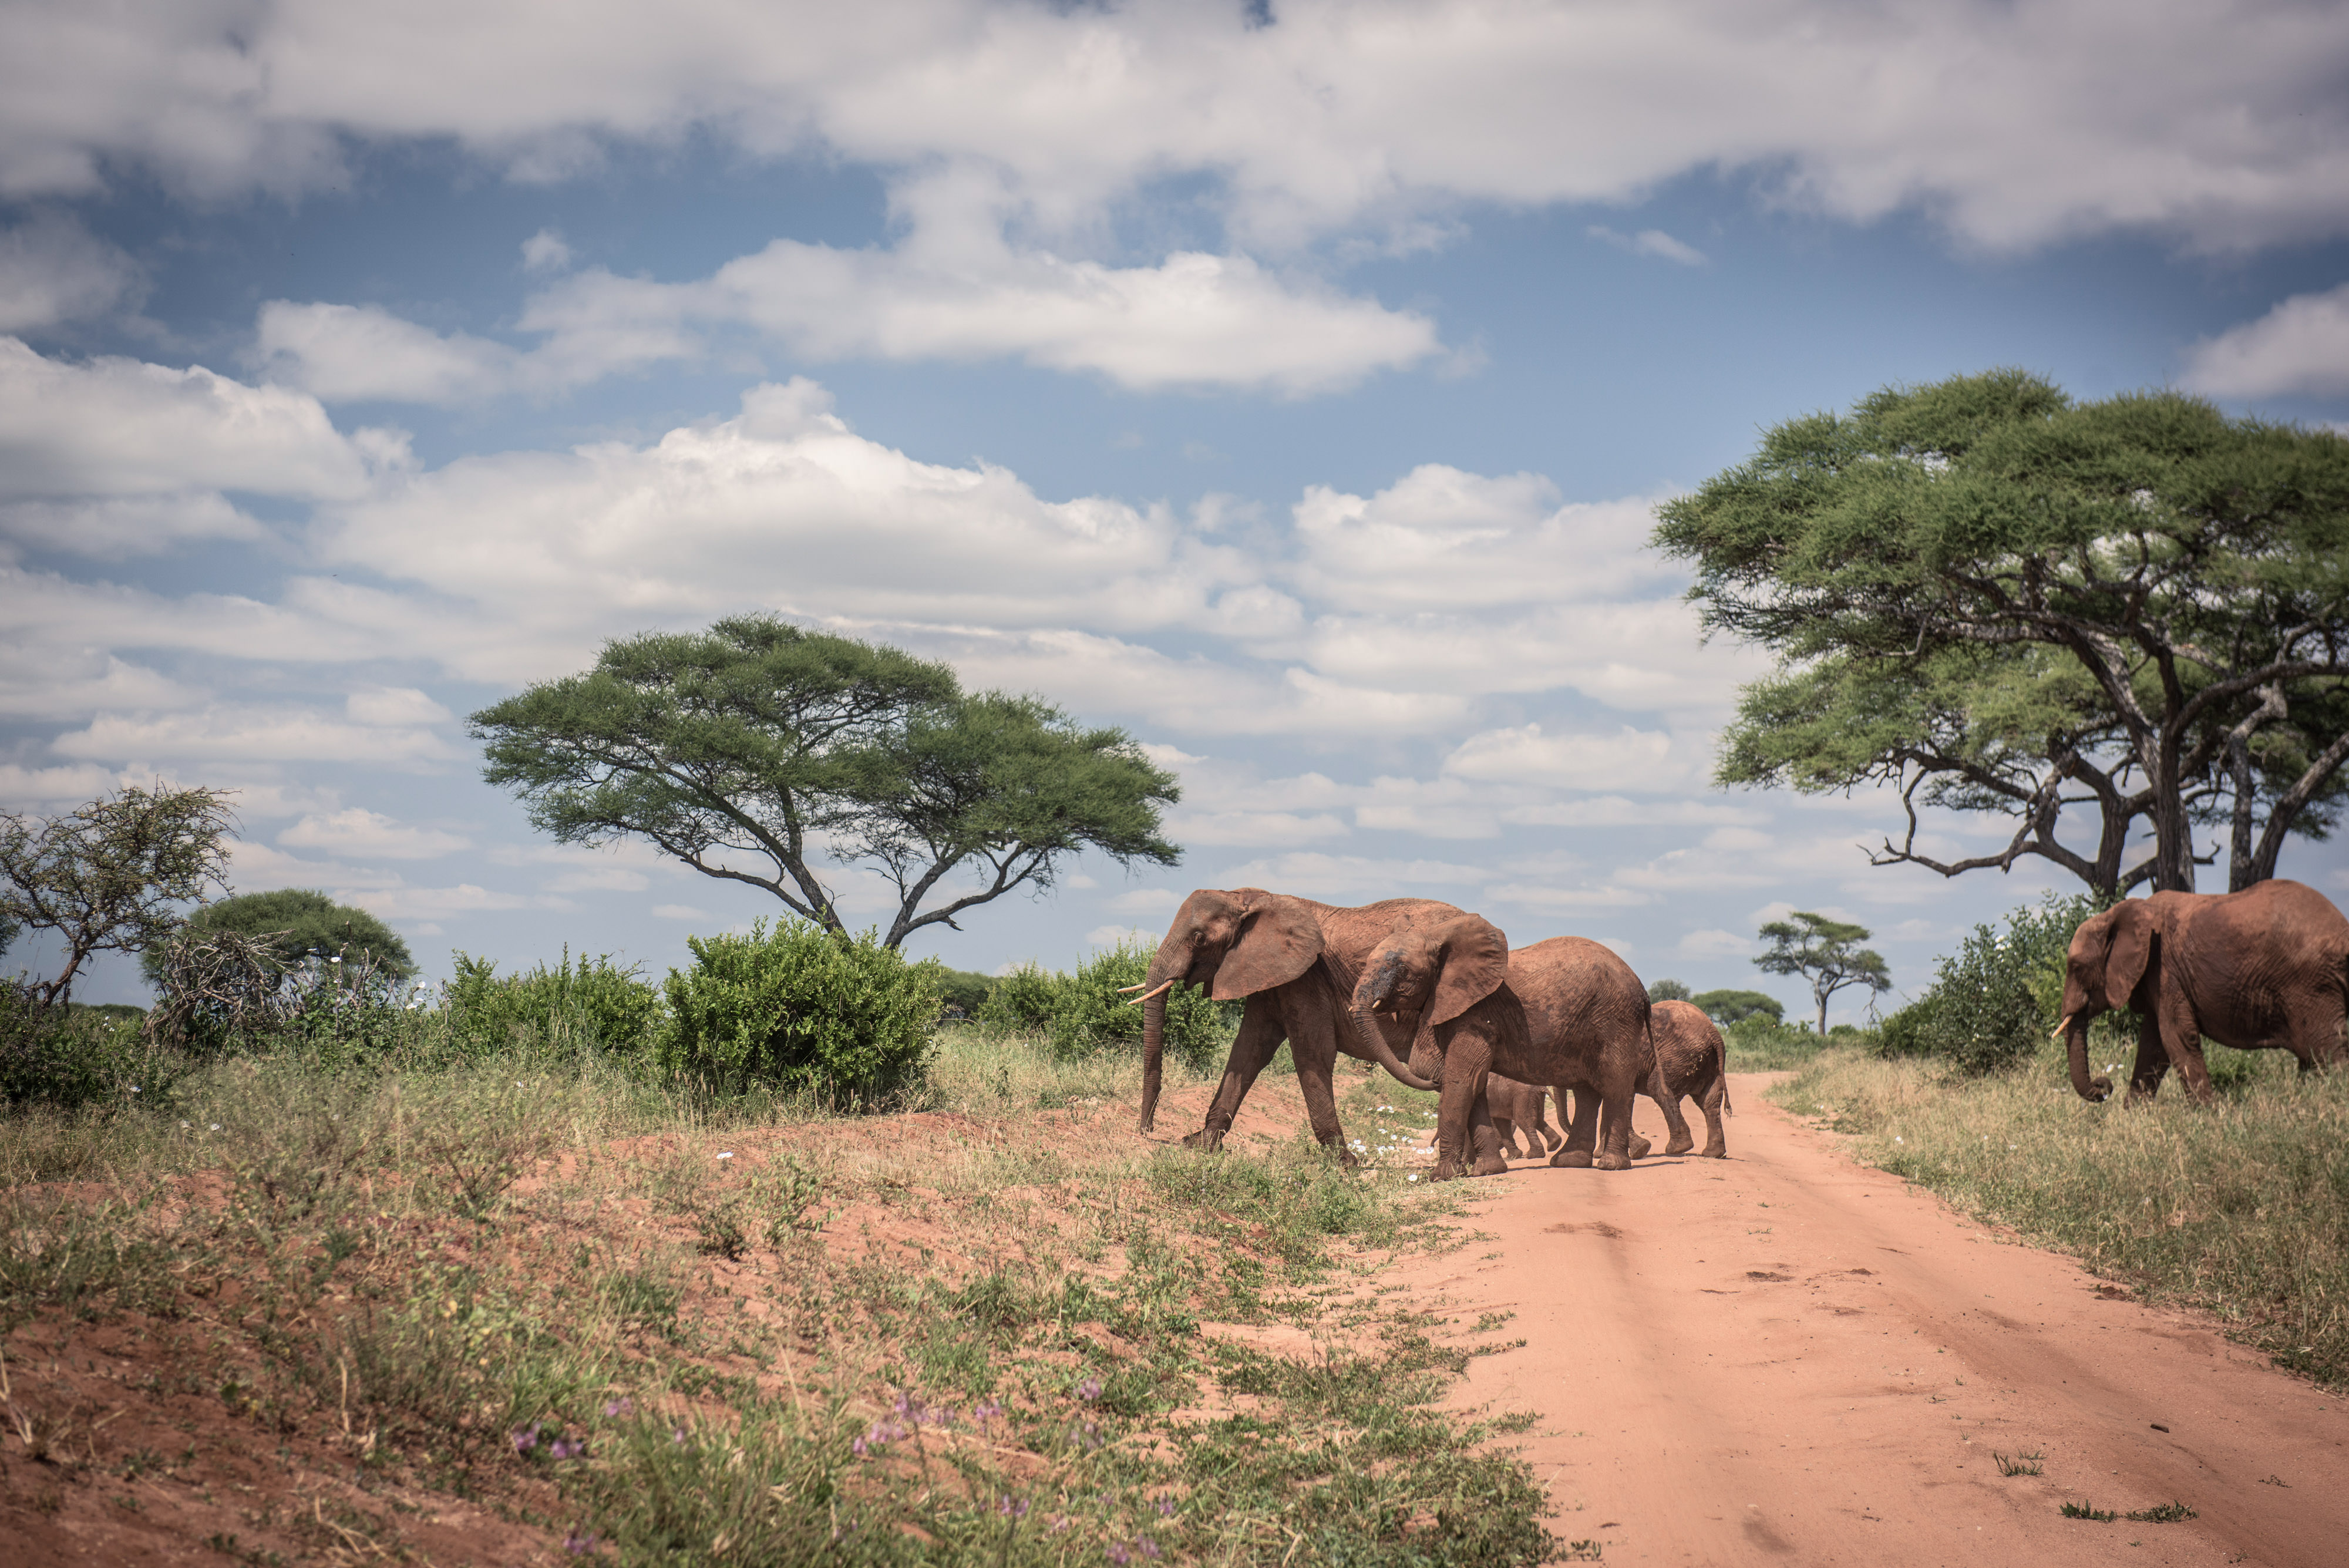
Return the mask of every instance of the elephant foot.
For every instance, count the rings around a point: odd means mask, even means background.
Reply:
[[[1433,1181],[1446,1181],[1456,1179],[1460,1173],[1455,1167],[1447,1162],[1439,1164],[1429,1179]]]
[[[1358,1168],[1361,1162],[1346,1143],[1342,1139],[1322,1146],[1327,1149],[1334,1153],[1343,1168],[1350,1169]]]
[[[1725,1145],[1709,1145],[1700,1152],[1700,1158],[1718,1159],[1725,1159],[1726,1156]]]
[[[1695,1144],[1692,1136],[1674,1137],[1669,1140],[1664,1152],[1668,1157],[1684,1155],[1694,1149]]]
[[[1508,1161],[1497,1156],[1492,1156],[1478,1159],[1473,1173],[1479,1177],[1507,1173],[1509,1169]]]
[[[1578,1149],[1564,1149],[1553,1155],[1547,1163],[1554,1168],[1588,1168],[1594,1163],[1590,1151]]]
[[[1621,1155],[1609,1152],[1599,1156],[1594,1163],[1596,1168],[1606,1170],[1619,1170],[1630,1168],[1631,1160]]]
[[[1629,1158],[1637,1159],[1647,1158],[1652,1147],[1651,1142],[1641,1136],[1634,1134],[1629,1147]],[[1601,1160],[1600,1168],[1622,1168],[1608,1166]]]
[[[1183,1147],[1205,1152],[1219,1152],[1224,1134],[1222,1129],[1208,1127],[1185,1137],[1181,1141]]]

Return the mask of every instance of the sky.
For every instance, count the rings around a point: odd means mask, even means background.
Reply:
[[[1898,801],[1714,788],[1716,736],[1765,660],[1699,631],[1685,570],[1646,546],[1653,506],[1749,456],[1764,428],[1898,384],[2019,365],[2085,399],[2164,385],[2310,427],[2349,421],[2349,11],[2282,0],[1752,0],[1078,3],[414,0],[6,0],[0,20],[0,810],[49,815],[129,783],[234,789],[233,889],[312,887],[382,916],[436,975],[458,950],[511,966],[603,952],[657,975],[781,906],[631,846],[558,846],[482,778],[465,716],[532,683],[587,669],[607,639],[759,611],[951,661],[968,689],[1027,692],[1131,735],[1182,780],[1174,868],[1071,861],[1050,894],[1002,898],[907,949],[988,972],[1159,933],[1189,888],[1256,885],[1340,903],[1425,895],[1485,913],[1518,945],[1568,932],[1608,941],[1646,979],[1768,990],[1806,1013],[1802,983],[1756,971],[1757,925],[1797,909],[1864,923],[1908,996],[1971,926],[2067,883],[2035,861],[1954,879],[1868,862]],[[2349,849],[2295,839],[2279,869],[2349,901]],[[2005,840],[2003,819],[1934,817],[1929,846],[1976,855]],[[850,923],[886,922],[878,883],[835,869]],[[109,960],[78,997],[142,1001],[135,963]]]

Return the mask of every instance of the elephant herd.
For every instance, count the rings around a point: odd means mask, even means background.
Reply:
[[[1521,1135],[1533,1156],[1556,1144],[1549,1164],[1622,1169],[1649,1147],[1631,1133],[1631,1097],[1644,1092],[1664,1109],[1673,1155],[1696,1148],[1679,1101],[1693,1096],[1707,1118],[1706,1157],[1726,1156],[1722,1117],[1729,1109],[1723,1043],[1709,1018],[1687,1002],[1651,1003],[1637,976],[1605,946],[1565,936],[1516,950],[1484,918],[1433,899],[1399,898],[1348,909],[1255,888],[1195,890],[1183,902],[1143,981],[1144,1075],[1140,1128],[1152,1130],[1162,1081],[1166,992],[1176,984],[1198,985],[1216,1000],[1245,1000],[1242,1022],[1203,1127],[1184,1142],[1207,1150],[1219,1147],[1248,1090],[1285,1038],[1290,1046],[1315,1137],[1350,1163],[1354,1159],[1336,1114],[1332,1073],[1340,1053],[1381,1066],[1407,1086],[1439,1093],[1436,1179],[1506,1170],[1505,1150]],[[1542,1117],[1543,1090],[1555,1090],[1567,1129],[1561,1140]]]
[[[1332,1071],[1340,1053],[1381,1066],[1406,1086],[1439,1093],[1436,1179],[1501,1172],[1518,1136],[1554,1166],[1624,1169],[1649,1147],[1631,1131],[1631,1099],[1645,1093],[1664,1110],[1673,1155],[1696,1148],[1679,1101],[1695,1097],[1708,1123],[1704,1157],[1726,1156],[1722,1117],[1729,1110],[1723,1041],[1704,1013],[1684,1002],[1653,1002],[1624,961],[1599,943],[1569,935],[1516,949],[1484,918],[1436,900],[1401,898],[1348,909],[1255,888],[1195,890],[1181,905],[1143,981],[1144,1075],[1140,1129],[1152,1130],[1161,1086],[1166,994],[1175,984],[1197,985],[1216,1000],[1245,1000],[1243,1019],[1204,1124],[1185,1144],[1217,1148],[1257,1075],[1288,1041],[1316,1137],[1350,1164],[1354,1159],[1336,1114]],[[2241,1049],[2288,1048],[2304,1071],[2349,1060],[2349,920],[2321,894],[2297,882],[2271,880],[2228,896],[2163,892],[2122,902],[2081,923],[2069,944],[2058,1036],[2066,1042],[2073,1086],[2087,1100],[2103,1101],[2112,1085],[2087,1069],[2087,1023],[2101,1012],[2125,1008],[2138,1014],[2140,1039],[2128,1098],[2150,1098],[2173,1064],[2198,1100],[2211,1094],[2202,1038]],[[1561,1140],[1542,1117],[1543,1092],[1554,1089],[1567,1129]]]

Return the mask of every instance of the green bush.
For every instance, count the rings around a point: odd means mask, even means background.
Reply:
[[[936,971],[946,1017],[973,1020],[978,1015],[996,982],[995,978],[979,972],[941,967]]]
[[[89,1107],[118,1109],[164,1104],[189,1065],[178,1054],[157,1050],[143,1036],[139,1009],[40,1003],[26,985],[0,981],[0,1106],[43,1104],[67,1110]]]
[[[1883,1056],[1937,1056],[1971,1076],[1997,1072],[2028,1060],[2057,1022],[2066,950],[2075,927],[2100,907],[2093,896],[2050,897],[2009,913],[2003,934],[1986,924],[1976,926],[1955,954],[1937,960],[1937,981],[1922,996],[1882,1021],[1878,1049]]]
[[[196,909],[185,928],[191,936],[216,930],[272,939],[271,948],[281,969],[292,969],[306,959],[321,961],[337,957],[350,962],[370,961],[373,969],[398,981],[414,974],[415,963],[403,940],[374,916],[362,909],[336,905],[325,893],[301,889],[281,889],[229,898]],[[142,966],[150,985],[163,982],[162,957],[152,948],[142,958]]]
[[[660,992],[638,974],[639,966],[618,967],[605,955],[591,960],[584,956],[574,965],[566,947],[560,965],[496,977],[493,961],[454,953],[455,974],[444,994],[452,1030],[478,1051],[498,1051],[518,1043],[534,1042],[543,1049],[587,1045],[619,1054],[635,1051],[654,1033],[661,1013]]]
[[[1112,1051],[1139,1051],[1144,1009],[1131,1005],[1134,993],[1123,989],[1143,981],[1154,949],[1131,942],[1098,951],[1071,975],[1028,965],[998,980],[977,1020],[998,1028],[1044,1033],[1056,1057],[1073,1061]],[[1169,993],[1164,1046],[1168,1054],[1202,1071],[1211,1069],[1230,1044],[1244,1003],[1213,1002],[1198,988],[1180,986]]]
[[[933,1031],[940,1011],[938,965],[934,959],[912,964],[868,933],[856,939],[788,919],[770,933],[762,922],[748,936],[688,940],[697,962],[689,971],[672,971],[664,983],[668,1016],[657,1036],[658,1064],[720,1093],[739,1093],[759,1085],[811,1094],[830,1104],[870,1107],[893,1104],[925,1082]]]
[[[1753,1016],[1764,1016],[1774,1024],[1783,1022],[1784,1009],[1779,1000],[1765,993],[1749,990],[1723,989],[1700,993],[1689,1000],[1720,1026],[1726,1027]]]

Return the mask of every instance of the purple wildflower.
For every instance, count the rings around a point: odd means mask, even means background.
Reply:
[[[1065,1532],[1071,1527],[1072,1521],[1068,1515],[1055,1515],[1050,1532],[1056,1534]]]
[[[1112,1541],[1106,1546],[1106,1554],[1109,1562],[1114,1564],[1123,1565],[1131,1562],[1133,1553],[1122,1543]]]
[[[853,1439],[851,1447],[853,1455],[860,1459],[867,1456],[868,1449],[866,1439],[861,1436]]]
[[[575,1531],[567,1535],[564,1544],[566,1551],[574,1555],[588,1555],[594,1552],[598,1538],[595,1532]]]
[[[536,1423],[527,1427],[521,1427],[513,1429],[511,1436],[513,1446],[518,1454],[525,1454],[534,1449],[538,1443],[541,1428]]]
[[[1144,1557],[1154,1560],[1161,1556],[1161,1549],[1153,1540],[1145,1536],[1137,1538],[1135,1545]]]
[[[1176,1511],[1176,1501],[1170,1494],[1161,1494],[1155,1501],[1156,1510],[1162,1517],[1173,1517]]]
[[[1089,1376],[1081,1383],[1076,1391],[1076,1397],[1081,1401],[1089,1403],[1099,1399],[1103,1393],[1102,1386],[1097,1378]]]
[[[680,1426],[673,1429],[673,1442],[678,1445],[682,1446],[688,1441],[688,1432],[686,1428]]]
[[[557,1460],[565,1460],[577,1458],[584,1458],[586,1444],[585,1439],[568,1439],[557,1438],[549,1445],[548,1450],[550,1457]]]
[[[604,1407],[604,1414],[608,1417],[626,1417],[633,1412],[633,1400],[626,1397],[621,1397],[607,1402]]]
[[[1000,1515],[1015,1520],[1024,1517],[1029,1512],[1030,1505],[1027,1500],[1006,1495],[999,1500],[998,1511]]]

